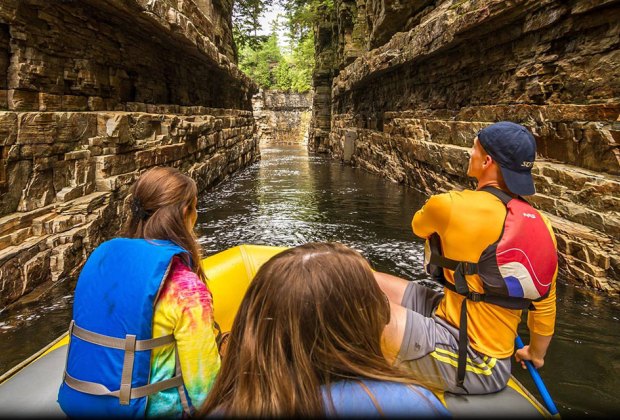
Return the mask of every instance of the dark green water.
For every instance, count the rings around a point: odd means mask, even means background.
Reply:
[[[409,225],[412,215],[423,204],[425,197],[411,189],[357,169],[342,165],[323,156],[308,155],[303,146],[281,146],[262,149],[262,161],[233,176],[200,198],[197,229],[205,256],[233,246],[246,243],[270,245],[293,246],[312,241],[339,241],[359,250],[378,269],[418,281],[425,281],[422,269],[422,243],[413,236]],[[608,416],[620,412],[620,305],[590,292],[566,285],[559,278],[556,331],[541,374],[562,416]],[[67,280],[59,285],[34,306],[30,305],[0,314],[0,373],[7,370],[36,351],[64,331],[70,319],[72,281]],[[515,374],[534,394],[538,395],[527,372],[515,367]],[[527,342],[527,330],[522,323],[521,335]]]

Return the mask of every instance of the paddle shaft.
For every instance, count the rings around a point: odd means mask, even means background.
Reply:
[[[552,416],[558,415],[558,411],[543,381],[539,373],[532,363],[532,362],[528,360],[524,360],[528,370],[538,390],[541,395],[546,406]],[[515,342],[517,349],[522,349],[524,346],[522,339],[517,335]]]

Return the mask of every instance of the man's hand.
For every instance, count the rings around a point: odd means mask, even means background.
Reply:
[[[530,344],[525,346],[515,352],[515,357],[516,361],[521,363],[523,369],[527,369],[525,362],[527,360],[531,361],[535,368],[540,369],[544,364],[544,359],[551,340],[552,336],[544,336],[530,332]]]
[[[537,369],[541,368],[544,364],[544,358],[542,357],[538,358],[533,356],[530,351],[530,347],[531,346],[527,345],[520,349],[515,352],[515,357],[516,361],[521,363],[523,369],[527,369],[525,361],[527,360],[531,361],[535,368]]]

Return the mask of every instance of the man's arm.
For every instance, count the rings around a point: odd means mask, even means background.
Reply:
[[[544,359],[552,337],[554,332],[556,312],[556,280],[554,275],[549,296],[540,302],[533,302],[536,310],[528,312],[528,328],[530,331],[530,344],[515,352],[515,358],[525,369],[525,364],[522,360],[530,360],[537,369],[544,365]]]
[[[554,333],[556,313],[556,282],[558,271],[557,266],[555,272],[552,278],[549,294],[546,298],[539,302],[532,302],[536,310],[528,312],[528,328],[530,331],[530,343],[514,353],[517,362],[521,362],[523,368],[526,368],[524,360],[530,360],[537,369],[544,365],[544,358]],[[556,239],[549,221],[543,216],[543,220],[547,226],[551,235],[554,245],[557,249]]]
[[[421,209],[416,212],[412,220],[412,228],[415,235],[422,238],[427,238],[435,232],[442,234],[448,225],[451,211],[451,198],[450,193],[445,193],[430,197]]]
[[[409,283],[409,281],[405,279],[386,273],[374,271],[374,277],[382,291],[384,292],[390,302],[400,306],[403,299],[404,293]]]

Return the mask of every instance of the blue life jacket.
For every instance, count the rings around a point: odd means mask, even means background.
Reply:
[[[386,381],[362,379],[358,380],[345,380],[332,383],[329,388],[325,386],[321,388],[325,409],[326,416],[331,417],[415,417],[450,417],[451,415],[432,392],[425,388],[418,386]]]
[[[151,349],[174,342],[173,335],[152,339],[152,324],[156,300],[167,276],[173,257],[187,252],[170,241],[117,238],[103,243],[93,251],[82,269],[76,287],[68,353],[64,378],[58,394],[58,402],[65,413],[71,417],[91,416],[144,417],[147,401],[147,396],[165,389],[176,387],[186,410],[190,410],[177,356],[177,376],[149,385]]]

